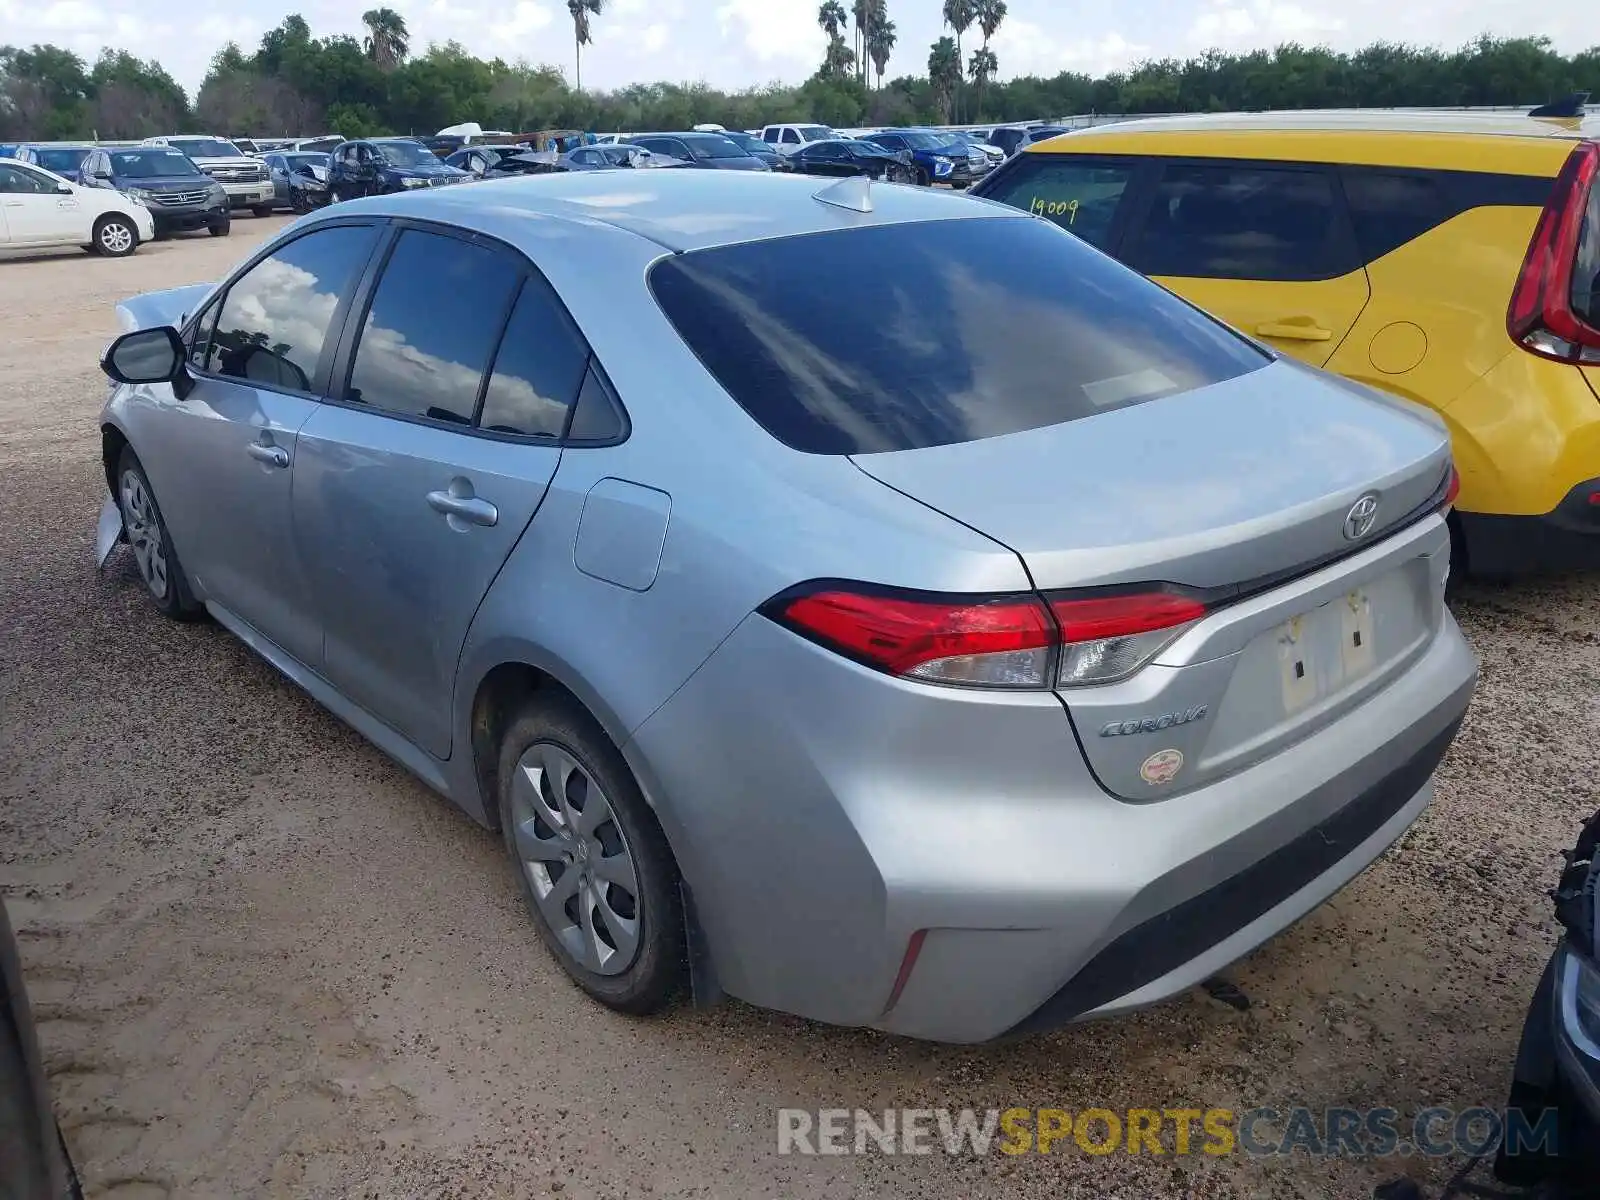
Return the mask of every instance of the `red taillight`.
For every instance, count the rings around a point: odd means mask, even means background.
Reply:
[[[931,682],[981,687],[1040,688],[1110,682],[1136,671],[1208,609],[1200,601],[1172,592],[1144,592],[1119,595],[1051,598],[1048,606],[1030,595],[979,599],[898,594],[876,589],[860,591],[831,586],[774,601],[762,610],[808,638],[886,673]]]
[[[1532,236],[1507,314],[1507,330],[1514,341],[1534,354],[1562,362],[1600,364],[1600,331],[1593,326],[1595,272],[1600,270],[1600,219],[1590,219],[1591,200],[1600,200],[1594,184],[1600,172],[1600,142],[1585,141],[1572,150],[1558,177]]]
[[[1002,597],[986,600],[919,598],[828,589],[804,595],[782,606],[783,618],[802,633],[891,674],[983,686],[1043,686],[1056,634],[1047,612],[1039,600],[1028,597]]]
[[[1445,495],[1441,508],[1447,510],[1453,506],[1460,492],[1461,482],[1458,472],[1452,464]]]

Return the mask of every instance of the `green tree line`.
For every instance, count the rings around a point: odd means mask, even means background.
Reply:
[[[366,13],[367,37],[316,37],[301,15],[289,15],[250,51],[229,43],[216,54],[196,95],[190,98],[159,63],[108,48],[94,64],[53,45],[0,46],[0,139],[129,138],[184,129],[230,135],[428,133],[465,119],[516,131],[573,126],[597,131],[680,128],[707,121],[745,129],[780,121],[819,121],[840,126],[1024,120],[1084,112],[1135,113],[1254,109],[1535,104],[1584,90],[1600,93],[1600,46],[1565,57],[1546,38],[1480,38],[1456,50],[1378,43],[1349,54],[1291,43],[1237,55],[1214,50],[1186,60],[1162,59],[1098,77],[1072,72],[999,81],[990,38],[1005,16],[1003,2],[945,0],[944,15],[953,32],[930,46],[929,75],[881,78],[895,35],[883,0],[856,0],[853,13],[829,0],[818,15],[830,41],[824,62],[805,82],[725,92],[701,83],[640,83],[609,91],[581,90],[555,65],[478,58],[452,42],[413,55],[403,17],[387,8]],[[576,57],[593,38],[601,0],[571,0]]]

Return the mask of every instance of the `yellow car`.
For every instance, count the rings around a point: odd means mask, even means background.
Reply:
[[[977,187],[974,194],[1016,206],[1064,227],[1280,352],[1423,404],[1439,413],[1450,427],[1461,481],[1454,530],[1467,572],[1485,576],[1600,566],[1600,143],[1595,122],[1481,114],[1375,113],[1355,111],[1201,116],[1134,121],[1079,131],[1029,146]]]

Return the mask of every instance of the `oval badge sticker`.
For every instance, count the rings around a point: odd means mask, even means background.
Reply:
[[[1149,785],[1161,785],[1169,782],[1180,772],[1184,759],[1183,754],[1178,749],[1164,749],[1149,756],[1140,767],[1140,775]]]

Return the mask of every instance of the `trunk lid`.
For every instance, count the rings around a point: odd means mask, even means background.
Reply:
[[[1103,585],[1166,584],[1192,589],[1211,608],[1141,669],[1117,683],[1059,688],[1090,766],[1108,792],[1128,800],[1151,800],[1198,787],[1246,768],[1340,718],[1421,656],[1441,627],[1450,538],[1443,521],[1429,512],[1441,500],[1449,469],[1448,435],[1439,420],[1415,407],[1295,364],[1283,362],[1210,387],[1068,423],[959,445],[854,457],[858,467],[881,482],[1005,544],[1017,553],[1045,594]],[[1378,509],[1369,532],[1347,538],[1346,524],[1359,500],[1374,493]]]
[[[1190,392],[1082,419],[973,442],[852,457],[871,477],[1007,545],[1020,555],[1039,589],[1160,581],[1209,589],[1237,585],[1287,572],[1357,548],[1344,534],[1345,518],[1367,490],[1379,492],[1376,521],[1359,543],[1364,545],[1406,519],[1440,490],[1449,464],[1449,440],[1443,423],[1420,408],[1286,361]]]

